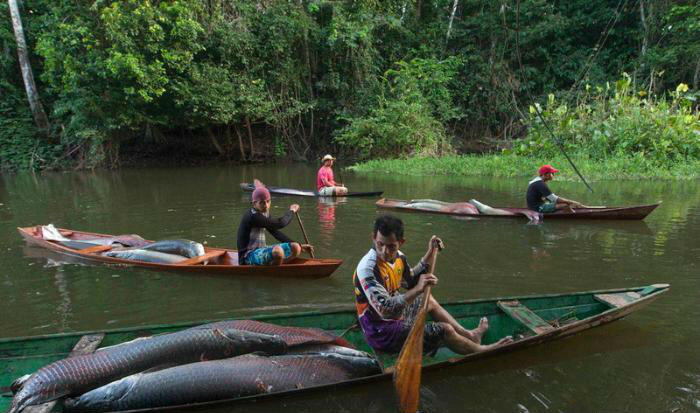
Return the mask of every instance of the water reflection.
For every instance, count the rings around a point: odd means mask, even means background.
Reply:
[[[318,213],[318,221],[321,228],[321,236],[325,238],[333,238],[333,233],[336,227],[336,208],[340,205],[348,202],[348,197],[318,197],[318,203],[317,207]]]
[[[68,286],[68,282],[62,268],[56,268],[55,283],[58,290],[60,298],[60,302],[56,309],[57,314],[61,330],[65,330],[68,326],[71,315],[71,300]]]

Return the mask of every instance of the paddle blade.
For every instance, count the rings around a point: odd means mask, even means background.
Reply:
[[[426,316],[426,311],[421,311],[417,318],[401,351],[397,360],[393,374],[393,380],[399,403],[399,410],[403,413],[416,413],[419,403],[419,393],[421,378],[424,328]],[[425,296],[429,297],[429,290]]]

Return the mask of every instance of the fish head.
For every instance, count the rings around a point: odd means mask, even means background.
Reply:
[[[205,252],[203,244],[199,243],[195,243],[194,247],[196,254],[196,256],[201,256],[205,255]]]
[[[13,381],[10,387],[13,394],[17,393],[27,381],[31,376],[31,374],[27,374],[25,375],[20,377]]]

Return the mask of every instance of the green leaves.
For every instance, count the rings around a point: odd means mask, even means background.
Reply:
[[[688,1],[653,2],[654,9],[642,26],[640,6],[653,4],[648,0],[624,3],[596,0],[494,2],[489,0],[460,0],[452,21],[452,0],[412,2],[393,0],[328,1],[188,0],[96,0],[87,5],[70,0],[34,0],[24,6],[26,30],[39,90],[66,151],[73,159],[83,152],[101,156],[97,147],[159,136],[158,144],[169,143],[184,134],[192,147],[208,139],[206,131],[245,131],[246,145],[264,148],[265,153],[290,154],[301,159],[339,144],[350,154],[366,157],[450,152],[451,145],[464,150],[506,146],[514,136],[526,139],[513,145],[513,151],[523,153],[557,153],[535,116],[524,120],[532,96],[547,96],[545,115],[571,149],[600,159],[617,153],[639,151],[651,160],[695,156],[697,145],[697,69],[700,59],[700,6]],[[6,18],[0,30],[4,53],[0,55],[0,92],[18,105],[26,105],[21,77],[18,72],[11,25]],[[21,130],[26,119],[17,111],[0,112],[0,120],[14,119]],[[580,78],[594,86],[575,89],[566,101],[562,99]],[[671,93],[667,101],[648,97],[662,89]],[[614,82],[605,83],[624,71],[633,74]],[[453,21],[449,40],[446,36],[448,22]],[[6,4],[0,1],[0,11],[7,15]]]
[[[606,89],[599,88],[577,107],[570,111],[561,109],[565,106],[551,99],[541,114],[554,129],[554,133],[562,140],[568,152],[582,156],[587,155],[596,160],[604,160],[609,157],[623,157],[642,154],[648,168],[666,168],[677,162],[700,160],[700,113],[684,103],[687,86],[681,84],[670,95],[670,99],[647,97],[640,99],[640,94],[633,90],[629,76],[624,76],[617,83],[611,97]],[[544,126],[531,109],[530,130],[527,139],[514,146],[517,154],[545,158],[557,156],[559,152]]]

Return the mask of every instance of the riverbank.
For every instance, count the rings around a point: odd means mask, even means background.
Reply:
[[[578,180],[576,173],[564,156],[546,159],[513,155],[490,154],[470,155],[447,156],[439,158],[425,157],[416,157],[404,159],[372,160],[352,166],[348,169],[361,173],[382,173],[420,176],[443,175],[471,176],[476,175],[501,177],[534,176],[539,166],[547,162],[560,170],[557,180]],[[700,177],[700,161],[690,161],[678,163],[669,168],[656,165],[641,156],[617,157],[604,160],[593,160],[580,156],[572,156],[573,161],[579,170],[588,181],[616,179],[632,180],[639,179],[694,179]]]

